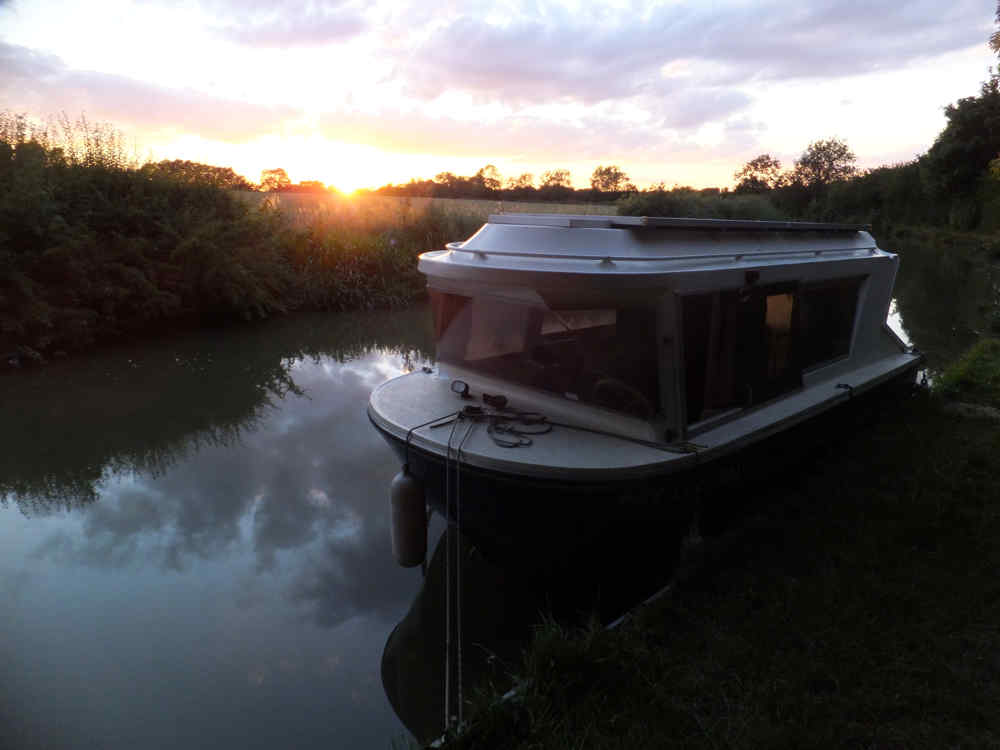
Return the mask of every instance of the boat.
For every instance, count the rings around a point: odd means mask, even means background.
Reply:
[[[373,389],[367,409],[371,422],[397,452],[405,468],[393,483],[394,518],[401,525],[393,546],[414,565],[422,553],[418,537],[425,502],[479,543],[512,549],[551,542],[554,527],[573,534],[587,524],[597,537],[605,523],[622,519],[673,519],[680,530],[691,516],[691,507],[673,491],[692,470],[711,473],[723,461],[881,385],[913,380],[923,359],[886,324],[899,257],[878,247],[868,225],[626,216],[494,214],[472,237],[420,255],[418,268],[427,278],[436,343],[436,364],[392,379]]]

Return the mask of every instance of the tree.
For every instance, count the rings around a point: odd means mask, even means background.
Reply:
[[[593,190],[601,192],[620,192],[625,185],[629,180],[628,176],[616,165],[602,166],[599,165],[594,171],[591,178],[591,186]]]
[[[836,138],[812,142],[796,162],[792,177],[796,181],[808,187],[822,186],[854,176],[858,172],[855,165],[856,157],[845,141]]]
[[[544,172],[541,179],[541,187],[546,188],[558,187],[571,188],[570,171],[565,169],[556,169]]]
[[[304,193],[318,193],[327,192],[327,187],[323,182],[314,180],[306,180],[290,186],[285,190]]]
[[[521,176],[508,178],[506,186],[506,189],[511,190],[527,190],[533,188],[534,178],[531,173],[522,173]]]
[[[780,186],[783,180],[781,171],[782,166],[779,160],[765,153],[759,155],[745,164],[741,169],[734,173],[734,178],[736,182],[735,193],[762,193]]]
[[[1000,54],[1000,28],[992,33],[988,41],[989,45],[994,52]],[[998,4],[995,18],[998,24],[1000,24],[1000,1]]]
[[[283,168],[264,169],[261,174],[260,189],[267,192],[277,192],[287,190],[291,185],[291,181],[286,172]]]
[[[940,197],[949,198],[956,194],[969,194],[974,190],[979,179],[986,171],[990,163],[1000,151],[1000,75],[993,74],[982,85],[979,97],[966,97],[945,108],[947,124],[928,151],[920,160],[922,171],[932,192]]]
[[[230,167],[220,167],[184,160],[164,160],[159,162],[146,164],[140,169],[140,173],[150,176],[164,177],[187,184],[209,185],[225,189],[240,190],[251,190],[252,186],[243,176],[238,174]]]
[[[487,164],[477,172],[473,179],[483,188],[487,191],[491,192],[499,190],[502,184],[501,179],[501,175],[495,166],[491,164]]]

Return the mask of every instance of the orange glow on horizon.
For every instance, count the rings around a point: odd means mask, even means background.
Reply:
[[[480,156],[453,156],[445,154],[392,152],[373,146],[329,140],[317,134],[301,135],[268,134],[248,142],[232,143],[203,139],[196,136],[184,136],[150,144],[152,159],[183,159],[232,168],[252,183],[260,182],[262,170],[283,168],[293,184],[308,181],[320,181],[333,192],[348,196],[365,189],[376,189],[388,184],[404,184],[412,180],[432,179],[437,174],[448,171],[463,176],[473,175],[486,164],[494,164],[505,178],[528,172],[535,176],[536,184],[543,171],[555,168],[570,169],[573,187],[586,188],[596,163],[556,161],[545,163],[512,162],[500,157]],[[697,188],[730,186],[735,166],[724,159],[706,163],[687,164],[687,178],[679,183]],[[602,163],[617,163],[641,189],[665,179],[657,171],[656,165],[636,164],[605,158]],[[669,176],[680,177],[675,168]]]

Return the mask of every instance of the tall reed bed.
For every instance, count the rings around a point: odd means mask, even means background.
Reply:
[[[31,118],[23,114],[0,110],[0,142],[13,148],[20,144],[34,143],[43,148],[50,159],[80,166],[95,166],[117,169],[134,169],[140,166],[140,160],[134,149],[130,152],[124,134],[110,123],[90,121],[83,114],[73,121],[65,112],[39,120]]]

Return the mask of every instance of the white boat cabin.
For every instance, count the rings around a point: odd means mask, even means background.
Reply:
[[[712,432],[715,446],[769,428],[841,396],[899,374],[918,360],[885,324],[899,259],[877,247],[866,227],[852,225],[551,214],[494,216],[471,238],[422,255],[418,267],[427,276],[442,375],[467,382],[473,391],[505,395],[517,408],[537,410],[553,419],[668,444]]]

